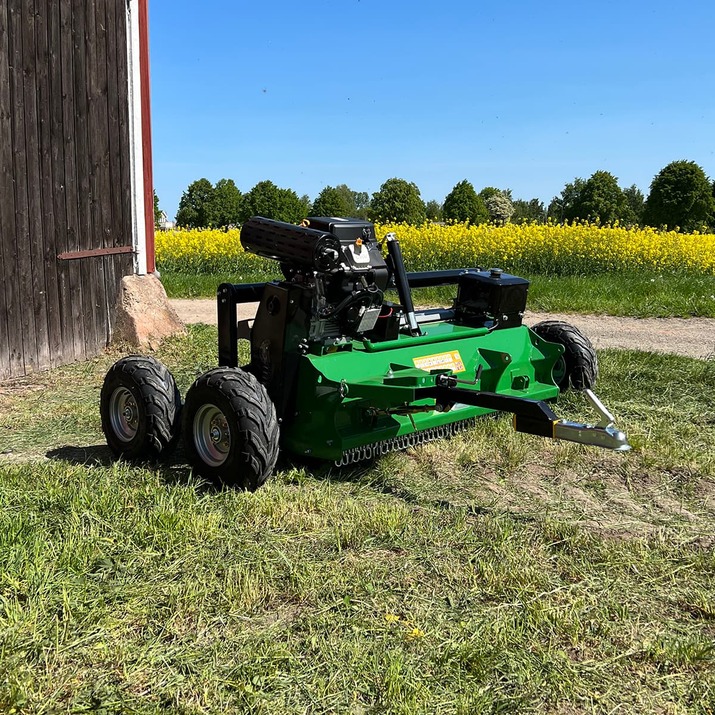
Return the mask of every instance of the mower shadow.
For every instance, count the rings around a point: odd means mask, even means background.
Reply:
[[[375,492],[398,498],[407,503],[414,504],[420,501],[419,495],[390,482],[376,472],[375,466],[379,461],[379,457],[369,460],[362,461],[356,464],[339,467],[320,460],[303,457],[282,457],[279,461],[278,468],[288,471],[292,468],[303,468],[310,477],[319,481],[327,481],[362,486]]]
[[[507,514],[517,522],[530,523],[537,521],[534,516],[501,509],[478,503],[454,503],[446,499],[428,498],[391,482],[388,477],[379,474],[374,468],[379,458],[353,465],[338,468],[333,465],[327,465],[317,462],[313,462],[310,469],[305,461],[298,462],[292,459],[285,468],[304,466],[313,479],[322,480],[362,486],[375,492],[401,500],[410,505],[419,504],[423,506],[444,511],[466,511],[467,515],[474,518]]]

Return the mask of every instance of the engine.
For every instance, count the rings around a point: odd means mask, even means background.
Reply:
[[[298,324],[303,323],[305,339],[312,343],[335,344],[350,338],[366,336],[374,331],[382,309],[384,296],[390,277],[389,271],[375,238],[374,226],[369,222],[352,219],[319,217],[306,219],[301,226],[255,217],[244,223],[241,232],[241,243],[246,251],[278,261],[285,277],[283,284],[269,284],[262,305],[267,311],[279,309],[278,294],[286,291],[291,294],[287,305],[293,310],[289,321],[299,330]]]

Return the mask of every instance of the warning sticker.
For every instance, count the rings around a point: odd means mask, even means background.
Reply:
[[[415,367],[426,371],[437,370],[451,370],[456,373],[465,371],[464,364],[458,350],[421,357],[412,359]]]

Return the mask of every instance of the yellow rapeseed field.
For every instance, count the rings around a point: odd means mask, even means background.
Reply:
[[[462,224],[413,226],[399,225],[376,225],[378,238],[392,230],[398,235],[408,270],[429,270],[454,267],[497,266],[509,271],[567,275],[623,271],[654,272],[682,271],[715,276],[715,234],[683,234],[646,228],[603,227],[585,224],[567,225],[473,225]],[[240,243],[238,230],[176,230],[156,233],[156,255],[160,269],[180,273],[208,273],[231,272],[238,276],[266,272],[275,273],[276,264],[244,252]]]

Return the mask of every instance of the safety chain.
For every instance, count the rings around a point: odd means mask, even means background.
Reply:
[[[465,420],[451,423],[423,430],[352,449],[343,453],[340,459],[335,461],[335,465],[340,467],[374,459],[394,451],[399,451],[424,444],[432,441],[451,437],[467,428],[474,426],[476,422],[475,417]]]

